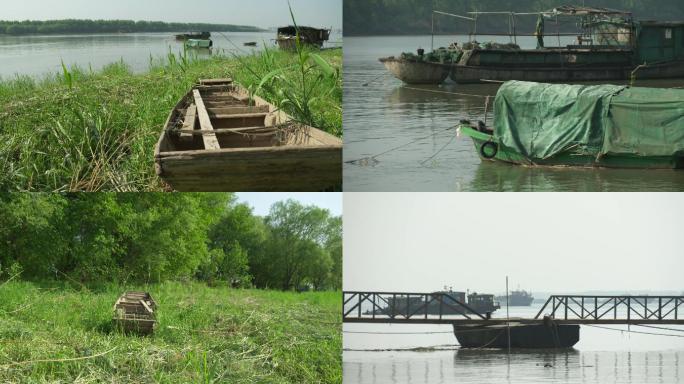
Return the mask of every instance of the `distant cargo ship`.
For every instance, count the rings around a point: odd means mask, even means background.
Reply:
[[[410,313],[426,313],[426,309],[428,315],[461,315],[465,312],[457,303],[461,303],[465,304],[477,313],[482,314],[492,313],[500,308],[500,304],[494,299],[494,295],[488,294],[479,294],[475,292],[468,294],[464,292],[456,292],[449,290],[441,290],[432,294],[442,294],[444,299],[441,306],[439,301],[433,300],[425,307],[425,296],[397,296],[395,300],[389,299],[388,305],[383,308],[374,311],[376,315],[385,315],[392,316]]]
[[[510,293],[508,303],[509,306],[530,306],[535,298],[529,292],[522,290],[515,290]],[[506,296],[498,296],[496,299],[501,303],[506,304]]]

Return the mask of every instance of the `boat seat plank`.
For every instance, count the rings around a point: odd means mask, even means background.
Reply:
[[[185,112],[184,122],[183,125],[182,130],[186,131],[190,131],[195,130],[196,123],[197,117],[197,108],[195,104],[192,104]],[[193,139],[193,135],[181,132],[180,139],[183,141],[189,141]]]
[[[205,133],[202,136],[205,148],[205,149],[210,150],[219,150],[221,149],[217,138],[214,132],[210,117],[200,94],[199,90],[194,90],[193,92],[195,103],[197,110],[199,118],[201,130]]]
[[[257,113],[245,113],[223,114],[217,114],[213,117],[215,118],[220,119],[233,119],[256,118],[265,118],[268,114],[268,112],[259,112]]]

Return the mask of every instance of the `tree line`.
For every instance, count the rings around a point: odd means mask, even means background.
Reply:
[[[87,284],[106,281],[157,282],[167,280],[197,279],[214,284],[284,290],[309,289],[324,290],[341,288],[342,248],[342,218],[333,215],[327,210],[290,200],[275,203],[266,217],[255,216],[251,207],[237,201],[235,194],[121,194],[107,193],[85,194],[23,194],[1,193],[0,198],[0,277],[7,279],[16,276],[31,280],[69,280]]]
[[[623,10],[633,12],[635,20],[684,20],[684,1],[678,0],[590,0],[570,2],[563,0],[345,0],[343,4],[344,20],[344,36],[430,34],[432,27],[432,11],[435,10],[462,15],[472,11],[493,11],[536,12],[549,10],[562,5],[574,4]],[[458,19],[445,16],[436,16],[436,31],[445,34],[470,33],[472,22]],[[478,33],[507,33],[509,29],[507,16],[481,16],[477,22]],[[535,16],[524,16],[519,20],[520,26],[526,33],[534,31],[535,23]]]
[[[172,32],[195,31],[236,32],[258,32],[263,30],[258,27],[223,24],[187,23],[167,23],[159,21],[106,20],[92,20],[69,19],[65,20],[36,21],[32,20],[18,21],[0,21],[0,34],[16,35],[39,34],[69,34],[92,33],[122,33],[145,32]]]

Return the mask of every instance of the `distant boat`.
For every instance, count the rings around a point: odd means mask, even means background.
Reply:
[[[299,36],[301,44],[315,47],[322,48],[325,41],[329,41],[331,30],[329,29],[323,29],[301,26],[287,26],[278,29],[276,42],[281,49],[288,50],[294,50],[296,47],[297,34]]]
[[[257,43],[255,42],[247,42],[243,44],[245,45],[244,46],[256,47],[257,45]]]
[[[508,303],[509,306],[530,306],[534,299],[534,298],[530,293],[523,290],[515,290],[510,293]],[[502,296],[498,296],[496,299],[505,306],[506,302],[506,295]]]
[[[375,314],[382,315],[404,315],[407,313],[426,313],[430,315],[461,315],[467,312],[459,303],[465,304],[479,314],[485,314],[494,312],[501,307],[498,302],[494,301],[494,295],[473,293],[467,295],[467,302],[465,292],[457,292],[449,290],[445,290],[432,293],[435,295],[443,295],[443,304],[436,300],[431,300],[426,303],[426,296],[422,296],[406,297],[408,296],[397,297],[395,302],[391,303],[383,308],[375,310]]]
[[[191,39],[196,39],[205,40],[210,38],[212,33],[208,32],[196,32],[194,33],[189,33],[176,35],[176,40],[183,41]]]
[[[208,49],[213,47],[213,41],[210,39],[190,39],[185,41],[185,46],[188,48],[201,48]]]

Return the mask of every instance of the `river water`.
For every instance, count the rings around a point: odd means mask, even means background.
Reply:
[[[455,92],[480,96],[495,95],[498,88],[495,84],[473,85],[459,85],[455,84],[408,86],[390,75],[377,58],[388,56],[397,56],[404,51],[414,51],[420,46],[429,51],[431,45],[430,36],[404,36],[400,37],[345,37],[344,60],[344,99],[345,161],[367,160],[344,165],[345,191],[684,191],[684,172],[668,170],[628,170],[533,168],[481,162],[469,138],[456,136],[454,128],[461,119],[484,120],[484,101],[482,97],[456,95],[442,92]],[[661,87],[684,86],[684,80],[640,81],[636,85]],[[468,36],[437,36],[435,40],[435,47],[446,46],[452,41],[465,42]],[[518,43],[524,48],[535,48],[535,38],[518,38]],[[496,37],[479,37],[479,41],[509,42],[508,38]],[[365,159],[396,148],[372,161]]]
[[[344,324],[343,361],[344,383],[379,383],[497,383],[627,383],[631,384],[654,383],[675,383],[684,382],[684,337],[649,335],[623,332],[628,327],[615,325],[602,328],[581,326],[579,343],[572,350],[514,351],[509,355],[504,351],[487,349],[479,350],[459,350],[451,326],[429,325]],[[511,307],[511,317],[534,317],[542,304],[534,304],[530,307]],[[684,327],[670,326],[662,326],[680,331],[672,331],[632,326],[633,331],[679,335],[684,336]],[[502,309],[494,313],[499,317],[506,315]],[[405,351],[423,346],[423,351]],[[425,332],[440,332],[431,334]]]
[[[157,60],[165,57],[170,51],[176,54],[183,51],[183,43],[175,41],[174,32],[159,33],[97,34],[35,36],[14,36],[0,35],[0,78],[11,78],[18,74],[39,77],[47,73],[57,73],[62,71],[61,65],[62,61],[68,66],[77,65],[82,68],[97,70],[108,64],[121,60],[125,62],[136,72],[145,72],[149,67],[151,57]],[[266,47],[275,47],[275,32],[242,32],[238,33],[228,32],[220,33],[211,33],[214,44],[213,52],[227,54],[247,54]],[[342,35],[333,33],[327,47],[340,45]],[[204,50],[190,51],[191,53],[206,58],[210,53]],[[248,42],[257,42],[258,46],[254,48],[243,46]]]

